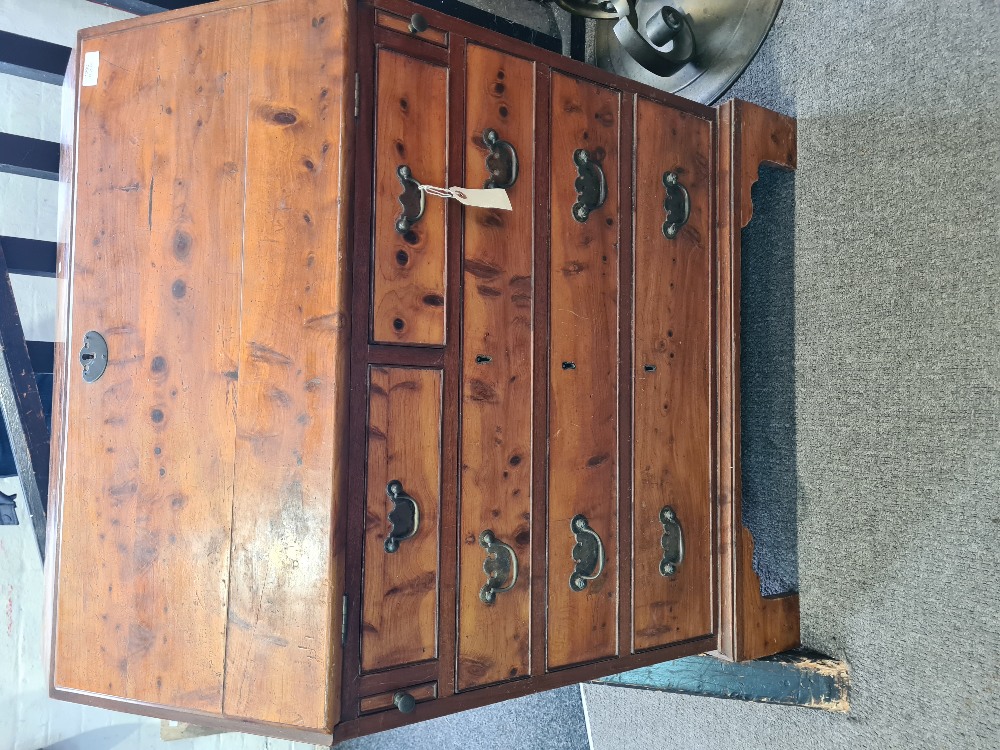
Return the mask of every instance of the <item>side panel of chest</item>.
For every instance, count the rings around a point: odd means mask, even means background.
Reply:
[[[341,507],[344,483],[350,290],[344,248],[351,194],[343,161],[354,157],[345,81],[354,65],[341,33],[352,21],[349,7],[325,0],[281,0],[244,6],[221,4],[208,13],[187,12],[142,18],[81,32],[80,54],[100,53],[95,83],[79,87],[74,204],[66,361],[62,362],[64,454],[56,458],[52,501],[55,544],[52,690],[56,694],[142,712],[195,711],[207,722],[265,724],[271,731],[328,735],[338,720],[341,646],[332,612],[343,588]],[[99,335],[107,342],[107,369],[99,379],[83,378],[78,347]]]

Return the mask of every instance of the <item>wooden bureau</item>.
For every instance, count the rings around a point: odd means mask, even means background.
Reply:
[[[316,742],[335,741],[669,659],[710,651],[745,660],[789,648],[798,642],[798,597],[761,598],[739,500],[739,245],[760,163],[795,168],[795,121],[738,101],[714,109],[654,90],[401,0],[341,4],[332,0],[228,0],[83,31],[68,78],[76,93],[76,128],[63,153],[69,223],[60,264],[64,341],[58,345],[49,555],[52,696],[121,710]],[[421,191],[419,185],[481,187],[506,187],[513,211],[474,207]]]

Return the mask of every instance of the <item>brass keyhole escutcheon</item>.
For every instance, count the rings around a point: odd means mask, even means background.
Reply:
[[[105,372],[108,362],[108,351],[107,342],[101,334],[95,331],[88,331],[84,336],[82,348],[80,352],[79,359],[82,369],[83,380],[88,383],[92,383],[98,380]]]

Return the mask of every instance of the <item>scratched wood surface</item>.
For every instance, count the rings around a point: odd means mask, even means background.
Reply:
[[[458,689],[464,689],[528,674],[531,597],[531,500],[533,359],[532,355],[534,116],[534,63],[473,44],[467,48],[466,93],[466,150],[465,185],[480,188],[490,176],[485,161],[488,151],[481,135],[491,127],[516,150],[520,174],[508,192],[513,208],[512,212],[465,208],[461,496],[459,579]],[[487,528],[516,551],[519,571],[518,583],[489,606],[480,601],[479,592],[486,580],[483,570],[485,551],[477,539]]]
[[[398,197],[404,192],[396,170],[401,165],[409,165],[414,179],[423,184],[447,187],[448,69],[384,49],[377,53],[376,134],[373,288],[373,340],[377,342],[430,345],[445,344],[446,200],[427,196],[424,216],[405,233],[396,232],[396,222],[403,211]]]
[[[348,200],[342,159],[349,158],[351,147],[345,123],[354,102],[345,81],[349,66],[342,35],[347,11],[343,5],[319,0],[300,0],[254,6],[249,61],[250,82],[247,145],[246,205],[241,349],[239,354],[235,490],[224,713],[315,728],[331,728],[339,716],[340,612],[343,571],[336,527],[345,480],[344,468],[349,297],[343,248],[346,244]]]
[[[54,683],[58,686],[219,713],[222,701],[235,431],[233,370],[238,356],[240,235],[230,229],[242,223],[242,167],[247,77],[241,53],[248,35],[247,13],[236,13],[182,21],[87,42],[83,51],[101,51],[99,84],[80,89],[79,181],[70,349],[77,352],[88,329],[102,332],[109,345],[109,367],[99,382],[85,385],[77,368],[68,372],[68,426]]]
[[[362,671],[370,671],[432,659],[437,656],[437,620],[440,492],[441,478],[442,374],[439,370],[388,367],[372,367],[369,372],[367,491],[366,495],[364,593],[362,616]],[[415,536],[400,542],[397,551],[388,554],[383,546],[392,528],[387,516],[394,507],[386,492],[387,484],[396,479],[418,505],[419,523]]]
[[[635,237],[633,403],[633,649],[641,650],[711,633],[712,500],[710,487],[711,225],[711,123],[639,97],[637,103],[635,129]],[[665,220],[663,174],[674,171],[690,197],[690,217],[675,239],[666,239],[661,228]],[[663,577],[658,570],[662,558],[660,510],[667,505],[674,509],[683,532],[684,558],[673,577]]]
[[[552,74],[551,203],[549,421],[548,584],[547,665],[552,669],[617,654],[618,562],[617,523],[618,511],[618,432],[617,425],[619,214],[618,177],[621,167],[619,152],[620,93],[559,74]],[[581,591],[572,591],[568,583],[575,567],[572,555],[575,539],[569,523],[576,514],[583,514],[604,545],[607,562],[601,575]],[[582,223],[573,219],[571,208],[578,198],[574,185],[578,174],[573,158],[575,149],[586,149],[602,167],[608,184],[608,200]]]

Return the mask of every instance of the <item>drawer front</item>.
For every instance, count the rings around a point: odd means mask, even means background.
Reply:
[[[424,41],[443,47],[448,47],[448,32],[429,26],[421,31],[411,26],[411,19],[379,10],[376,14],[376,22],[378,26],[397,32],[414,36]]]
[[[360,714],[369,714],[389,710],[401,710],[408,707],[408,703],[414,705],[437,699],[437,682],[430,682],[404,689],[386,692],[361,698],[359,704]]]
[[[710,189],[711,127],[706,121],[639,98],[636,111],[634,344],[633,535],[634,596],[633,649],[638,651],[712,633],[711,588],[710,408],[711,232]],[[665,237],[665,173],[673,173],[688,194],[691,214],[674,238]],[[662,575],[664,525],[660,514],[668,505],[676,515],[683,543],[683,558],[673,575]]]
[[[374,342],[421,345],[443,345],[445,341],[446,200],[430,198],[423,202],[423,214],[419,210],[422,200],[414,182],[446,187],[447,176],[448,70],[387,49],[380,49],[377,56],[374,237],[372,334]],[[403,181],[398,171],[408,167],[411,179]],[[413,222],[399,223],[404,214]],[[407,206],[401,205],[401,195]]]
[[[547,667],[552,669],[617,654],[618,510],[618,336],[620,96],[617,92],[553,73],[552,80],[550,307],[548,536],[548,604]],[[601,168],[607,187],[607,199],[581,221],[573,215],[581,203],[576,186],[579,180],[595,178],[594,171],[580,165],[574,154],[581,149]],[[579,566],[573,558],[578,541],[586,558]],[[572,525],[581,515],[588,530]]]
[[[500,174],[496,178],[505,184],[511,176],[509,168],[516,152],[517,177],[508,189],[513,212],[465,208],[462,434],[458,686],[463,689],[529,674],[532,420],[533,179],[534,175],[534,63],[470,44],[467,53],[466,185],[480,188],[490,176],[486,161],[491,152],[482,135],[491,128],[497,135],[489,161]],[[517,581],[509,591],[497,592],[493,603],[484,603],[480,594],[487,581],[484,568],[487,552],[480,540],[484,531],[490,531],[516,555]]]
[[[367,480],[361,659],[362,672],[372,671],[432,659],[437,656],[438,558],[439,539],[442,375],[439,370],[388,367],[371,367],[369,373]]]

